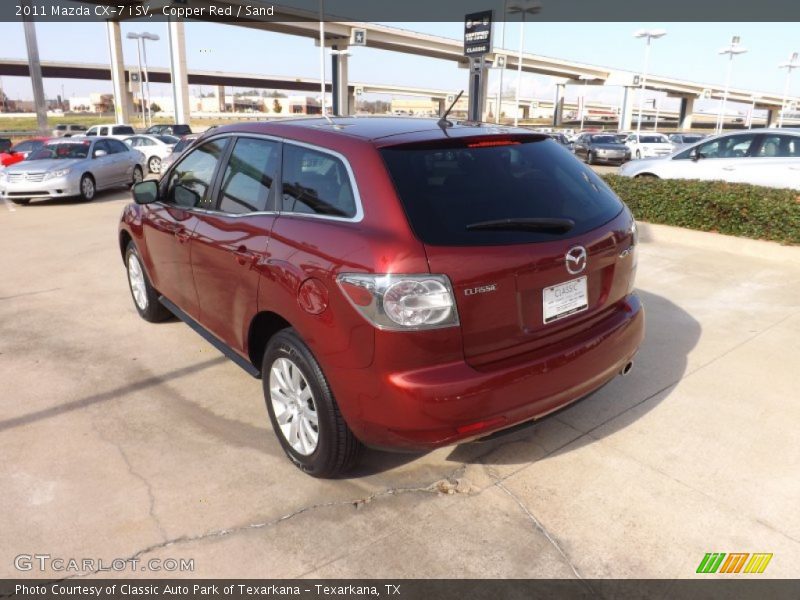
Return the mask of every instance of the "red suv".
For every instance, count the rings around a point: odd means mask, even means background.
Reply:
[[[332,476],[352,466],[362,445],[390,449],[424,450],[476,438],[538,418],[582,398],[629,368],[644,334],[644,313],[634,289],[637,235],[632,214],[597,175],[551,138],[524,130],[403,118],[336,118],[230,125],[206,134],[157,181],[140,182],[122,216],[119,240],[136,309],[145,320],[159,321],[174,313],[262,383],[270,420],[286,454],[303,470],[315,476]]]

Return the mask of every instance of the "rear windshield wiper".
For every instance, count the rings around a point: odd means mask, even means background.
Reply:
[[[566,233],[574,227],[575,223],[572,219],[562,218],[508,218],[510,219],[489,220],[470,224],[466,226],[466,230],[486,230],[529,231],[559,233]]]

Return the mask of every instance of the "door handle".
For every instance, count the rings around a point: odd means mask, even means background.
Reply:
[[[183,227],[179,226],[174,230],[174,234],[179,243],[185,243],[189,241],[191,234]]]
[[[235,259],[239,265],[243,266],[250,265],[254,265],[257,260],[258,256],[253,252],[248,250],[246,246],[242,245],[237,248],[234,252]]]

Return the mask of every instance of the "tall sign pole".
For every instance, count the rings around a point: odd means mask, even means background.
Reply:
[[[469,70],[469,92],[468,119],[475,122],[481,121],[484,108],[486,87],[488,75],[485,56],[491,52],[491,38],[493,11],[489,10],[465,15],[464,40],[464,53],[470,61]]]

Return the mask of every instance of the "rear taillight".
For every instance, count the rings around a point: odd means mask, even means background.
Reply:
[[[352,305],[365,318],[377,328],[389,330],[414,330],[439,328],[455,326],[459,324],[454,296],[449,279],[445,275],[353,274],[340,274],[337,278],[338,284]]]
[[[635,284],[635,279],[638,263],[637,249],[638,243],[638,228],[634,219],[632,219],[629,231],[631,242],[629,253],[631,256],[631,269],[629,275],[627,294],[631,294],[634,290]]]

